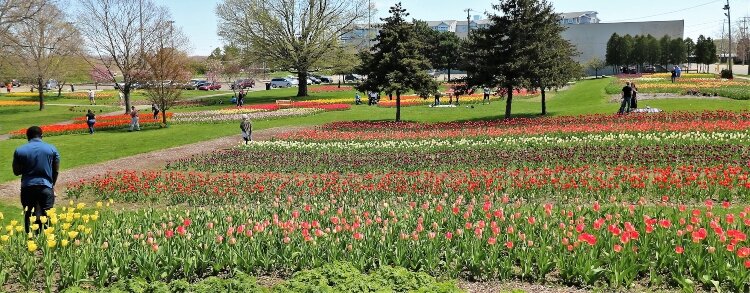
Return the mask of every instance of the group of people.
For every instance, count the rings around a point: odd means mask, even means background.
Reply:
[[[674,66],[672,70],[670,71],[671,75],[671,82],[673,83],[675,82],[677,78],[681,77],[681,68],[678,66]]]
[[[230,99],[230,102],[236,104],[237,107],[241,107],[244,105],[244,101],[246,97],[246,93],[244,89],[241,89],[238,94],[237,96],[232,97],[232,99]]]
[[[627,81],[625,87],[623,87],[621,96],[622,100],[621,105],[619,109],[618,114],[623,114],[628,113],[637,108],[637,96],[638,90],[635,83]]]
[[[139,117],[139,113],[135,106],[131,106],[131,110],[129,114],[131,119],[129,131],[140,131]],[[85,115],[86,119],[87,127],[88,125],[89,134],[94,134],[94,127],[96,123],[96,116],[90,108]],[[154,102],[151,106],[152,111],[154,120],[158,119],[158,116],[161,111],[157,105]]]

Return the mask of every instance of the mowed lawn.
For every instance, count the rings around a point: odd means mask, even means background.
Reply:
[[[57,146],[63,157],[62,169],[67,169],[157,150],[233,135],[237,135],[240,141],[238,123],[233,123],[173,125],[167,128],[146,130],[130,133],[124,129],[113,131],[101,131],[93,135],[81,134],[49,137],[44,139]],[[611,79],[584,80],[564,91],[548,93],[548,115],[614,114],[617,110],[620,104],[610,102],[603,89]],[[505,102],[494,102],[488,105],[476,104],[466,104],[456,108],[431,108],[424,106],[402,107],[402,119],[406,121],[433,122],[500,119],[505,111]],[[263,121],[254,121],[254,129],[259,130],[273,127],[303,125],[316,125],[337,121],[368,120],[393,120],[395,116],[395,109],[363,105],[357,105],[346,111],[327,112],[310,116]],[[692,99],[688,100],[652,100],[640,103],[669,111],[738,110],[748,110],[748,101]],[[541,112],[540,98],[519,98],[513,102],[513,116],[536,117]],[[13,150],[24,143],[23,139],[0,140],[0,159],[0,170],[10,170]],[[296,89],[284,89],[281,90],[253,92],[248,100],[255,102],[265,102],[293,95]],[[316,93],[307,99],[330,98],[353,96],[353,91],[327,93]],[[19,119],[17,123],[43,124],[45,117],[30,116],[25,120]],[[11,172],[0,172],[0,183],[15,179]],[[202,110],[207,107],[197,107],[190,109]],[[219,105],[218,107],[226,107],[232,105]],[[5,123],[4,116],[0,123]]]
[[[42,125],[56,123],[70,120],[75,117],[84,117],[87,109],[91,109],[97,113],[107,113],[118,110],[114,107],[85,107],[57,106],[47,105],[43,111],[39,111],[38,105],[32,106],[18,106],[0,107],[0,134],[6,134],[13,131],[29,127],[31,125]]]

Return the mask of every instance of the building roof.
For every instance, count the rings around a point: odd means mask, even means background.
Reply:
[[[470,21],[478,25],[482,25],[491,23],[492,22],[488,19],[482,19],[480,20],[474,20]],[[466,26],[466,22],[465,20],[463,21],[457,21],[456,24],[458,26]]]
[[[580,12],[575,12],[561,13],[560,16],[561,17],[565,19],[570,19],[574,18],[579,17],[586,14],[597,14],[597,12],[595,11],[582,11]]]
[[[452,26],[456,24],[456,21],[454,20],[444,20],[440,21],[426,21],[427,25],[431,27],[439,26],[441,24],[445,24],[449,26]]]

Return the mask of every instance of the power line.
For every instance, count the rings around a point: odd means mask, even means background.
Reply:
[[[616,20],[610,21],[613,22],[620,22],[634,20],[642,19],[647,18],[664,15],[688,10],[708,5],[721,1],[722,0],[716,0],[710,2],[690,7],[682,9],[666,12],[647,16],[635,18]]]

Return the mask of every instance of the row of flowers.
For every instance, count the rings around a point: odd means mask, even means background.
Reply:
[[[210,111],[182,112],[176,113],[173,119],[174,123],[218,123],[234,121],[237,122],[241,121],[244,115],[248,116],[250,120],[265,120],[299,116],[307,116],[325,111],[317,108],[290,108],[271,111],[253,109],[239,110],[235,114],[225,113],[221,113],[225,111],[232,112],[228,110]]]
[[[274,172],[252,173],[211,173],[188,171],[125,171],[106,174],[68,186],[68,194],[74,195],[89,194],[104,198],[133,202],[163,201],[169,203],[185,203],[203,205],[256,202],[259,198],[281,194],[292,196],[318,196],[345,201],[356,200],[363,197],[384,198],[409,194],[430,194],[437,195],[445,193],[470,194],[483,194],[498,192],[522,195],[529,199],[533,199],[606,198],[613,194],[634,198],[670,194],[682,199],[693,200],[705,198],[715,198],[748,200],[747,193],[750,189],[749,167],[723,165],[700,167],[684,165],[662,167],[617,165],[612,166],[584,165],[580,166],[552,165],[542,167],[523,166],[492,169],[474,169],[439,171],[406,171],[354,173],[280,173]]]
[[[38,102],[26,101],[5,100],[4,100],[0,100],[0,107],[11,106],[30,106],[39,105],[39,103]]]
[[[45,136],[50,136],[74,134],[82,134],[88,132],[88,126],[85,118],[78,117],[74,119],[75,123],[67,124],[60,124],[40,125]],[[99,130],[120,129],[124,128],[130,125],[131,121],[130,115],[122,115],[97,116],[96,119],[95,129]],[[139,114],[139,123],[141,127],[148,127],[161,125],[162,121],[161,113],[155,120],[152,114],[145,113],[147,114]],[[10,133],[12,138],[24,138],[26,134],[26,129],[20,129]],[[173,113],[167,113],[168,120],[172,119]]]
[[[396,129],[389,127],[380,128],[374,127],[369,130],[342,130],[346,128],[338,128],[334,130],[320,129],[306,130],[294,133],[281,134],[276,138],[291,140],[336,141],[359,140],[386,140],[439,139],[473,137],[493,137],[527,135],[582,133],[638,133],[659,131],[664,132],[691,132],[744,131],[750,128],[750,121],[722,120],[708,121],[650,122],[626,121],[616,122],[560,125],[535,123],[527,125],[515,125],[469,128],[465,129],[457,128],[435,129]]]
[[[395,151],[387,148],[379,148],[357,152],[349,150],[330,151],[326,149],[314,150],[251,148],[226,150],[178,160],[167,165],[171,169],[222,172],[374,172],[384,170],[406,170],[410,171],[427,170],[444,170],[482,168],[496,168],[501,161],[503,166],[515,166],[538,167],[560,165],[575,166],[592,164],[607,165],[615,165],[625,162],[631,165],[647,166],[684,165],[690,164],[700,166],[717,164],[732,165],[743,165],[750,161],[750,146],[744,145],[722,144],[724,145],[661,145],[630,147],[624,148],[620,145],[600,146],[577,145],[524,148],[498,148],[492,147],[470,148],[438,148],[412,149]]]
[[[750,132],[744,131],[710,132],[640,132],[618,133],[575,133],[515,136],[483,137],[471,137],[439,139],[405,140],[384,139],[380,140],[316,141],[296,140],[281,140],[259,141],[251,145],[241,145],[237,147],[249,150],[264,149],[274,150],[317,151],[325,152],[332,151],[354,151],[359,152],[371,150],[429,150],[456,149],[467,150],[488,147],[508,149],[509,148],[524,148],[558,146],[593,145],[599,146],[603,145],[628,146],[633,147],[645,145],[656,145],[668,142],[673,145],[684,144],[742,144],[750,140]]]

